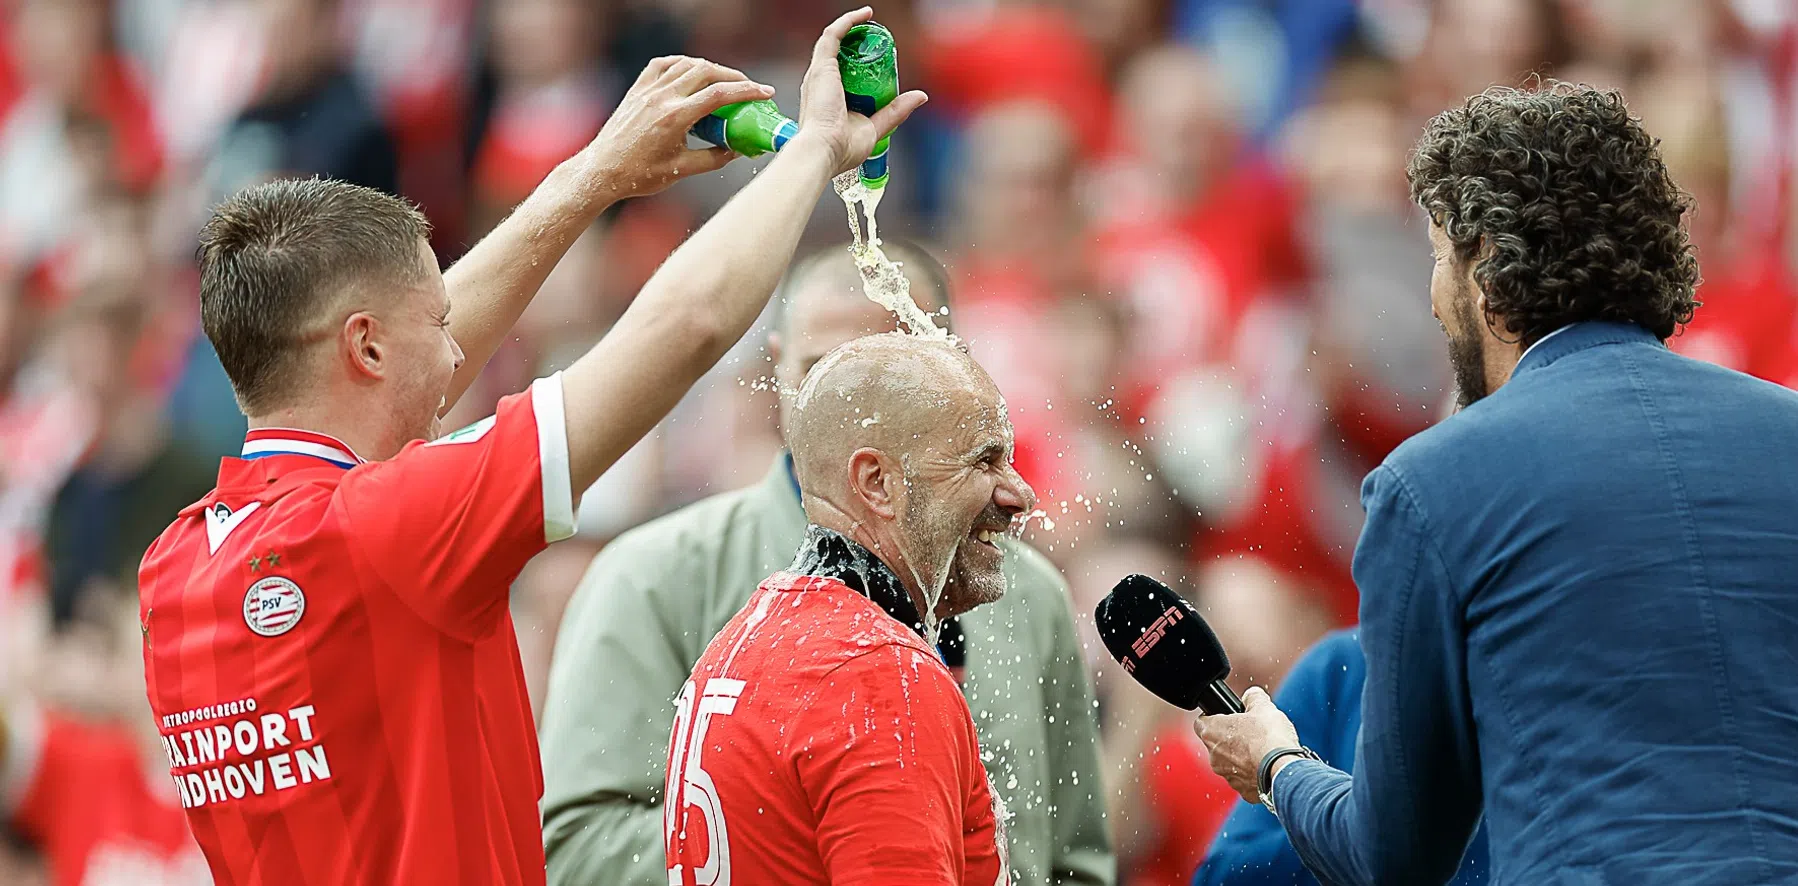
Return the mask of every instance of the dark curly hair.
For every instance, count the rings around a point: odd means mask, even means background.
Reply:
[[[1534,91],[1494,87],[1431,119],[1406,169],[1413,199],[1441,226],[1461,261],[1478,259],[1473,276],[1486,297],[1489,315],[1502,321],[1505,331],[1528,345],[1568,323],[1595,319],[1638,324],[1665,340],[1692,319],[1699,266],[1682,220],[1692,201],[1670,178],[1655,141],[1631,115],[1620,93],[1551,81]]]

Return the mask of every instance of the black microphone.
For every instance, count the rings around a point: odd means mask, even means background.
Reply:
[[[1142,575],[1130,575],[1116,584],[1111,592],[1098,604],[1095,614],[1098,630],[1109,652],[1136,681],[1167,702],[1188,710],[1201,709],[1207,714],[1243,713],[1245,706],[1225,681],[1230,671],[1229,659],[1215,634],[1191,603],[1158,580]]]

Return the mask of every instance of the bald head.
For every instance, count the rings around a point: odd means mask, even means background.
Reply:
[[[831,351],[812,369],[794,397],[786,431],[808,518],[815,524],[850,535],[880,557],[919,598],[921,612],[927,604],[948,615],[994,599],[1003,592],[999,550],[989,534],[1006,532],[1014,516],[1035,504],[1032,491],[1010,466],[1014,438],[1002,396],[988,374],[957,345],[898,332],[859,338]]]
[[[839,483],[849,455],[859,449],[872,448],[906,459],[923,446],[945,442],[940,433],[970,420],[991,422],[1004,416],[1003,402],[991,378],[962,349],[949,343],[895,332],[861,337],[831,351],[809,372],[795,397],[788,434],[802,490],[833,499],[832,484]]]

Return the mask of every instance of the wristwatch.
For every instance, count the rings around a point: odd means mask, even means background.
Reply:
[[[1322,762],[1321,756],[1308,748],[1302,747],[1280,747],[1269,751],[1262,759],[1258,773],[1257,785],[1262,804],[1272,813],[1278,815],[1273,796],[1273,768],[1280,759],[1291,756]]]

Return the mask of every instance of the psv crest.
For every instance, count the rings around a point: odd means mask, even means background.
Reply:
[[[288,632],[299,622],[305,610],[305,597],[298,585],[285,578],[271,576],[260,580],[251,585],[246,594],[243,611],[246,623],[253,632],[263,637],[274,637]]]

